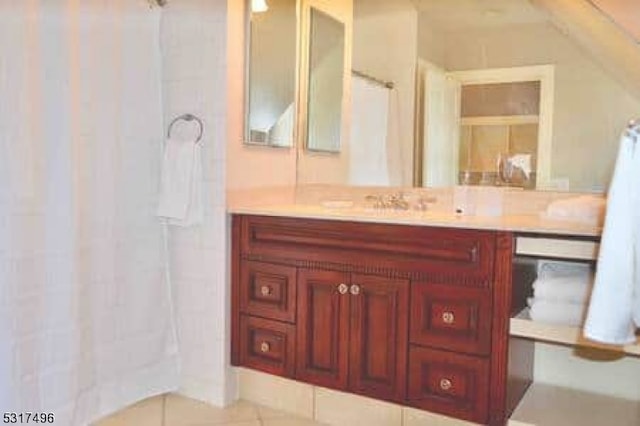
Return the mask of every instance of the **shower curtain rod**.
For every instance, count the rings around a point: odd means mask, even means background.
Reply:
[[[391,90],[394,88],[394,83],[390,81],[385,81],[372,76],[360,71],[353,69],[351,70],[352,74],[356,76],[360,77],[371,82],[384,87]]]

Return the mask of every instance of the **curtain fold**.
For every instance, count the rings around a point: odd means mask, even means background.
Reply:
[[[162,226],[154,216],[163,136],[159,36],[159,11],[149,9],[145,1],[113,0],[0,0],[0,213],[0,411],[50,411],[56,414],[56,424],[83,425],[139,399],[178,388],[178,359]]]

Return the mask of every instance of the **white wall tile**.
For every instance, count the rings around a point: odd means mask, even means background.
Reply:
[[[403,410],[403,419],[402,426],[420,426],[424,425],[435,426],[473,426],[477,424],[433,413],[427,411],[404,407]]]
[[[240,368],[238,369],[239,383],[239,391],[241,399],[247,400],[253,402],[303,417],[309,419],[313,419],[314,395],[313,386],[299,382],[282,378],[259,372]]]
[[[398,405],[346,393],[318,387],[315,387],[315,420],[319,422],[337,426],[343,425],[358,426],[402,426],[402,407]]]
[[[164,58],[164,87],[165,119],[167,123],[174,117],[186,113],[196,114],[204,123],[203,145],[205,208],[205,224],[188,229],[171,228],[170,235],[171,273],[179,323],[180,348],[183,355],[183,393],[194,398],[218,404],[228,403],[227,384],[234,380],[228,369],[228,331],[226,313],[228,296],[226,250],[225,176],[226,140],[226,33],[227,0],[172,0],[163,11],[162,49]],[[188,137],[194,130],[181,125],[176,131],[178,136]]]

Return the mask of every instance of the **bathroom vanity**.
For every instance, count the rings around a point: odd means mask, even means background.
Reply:
[[[562,226],[556,222],[544,222],[537,216],[501,218],[485,222],[448,215],[362,216],[333,212],[318,214],[321,208],[282,206],[269,209],[238,209],[233,216],[232,251],[232,364],[319,386],[391,402],[482,424],[504,425],[533,381],[534,341],[538,339],[578,345],[579,329],[561,333],[562,327],[552,327],[549,336],[544,336],[539,325],[521,316],[535,271],[522,257],[570,258],[592,262],[595,258],[599,233],[598,228]]]
[[[506,400],[507,382],[508,323],[511,303],[510,286],[512,239],[511,233],[442,228],[259,216],[238,215],[233,218],[234,263],[233,272],[233,360],[236,364],[326,387],[409,405],[481,423],[500,424],[509,410]]]

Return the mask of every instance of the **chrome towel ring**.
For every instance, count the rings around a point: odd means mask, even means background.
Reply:
[[[192,114],[187,113],[179,116],[173,119],[169,125],[167,133],[167,137],[171,139],[172,130],[174,125],[179,121],[194,121],[194,120],[198,123],[199,127],[199,133],[196,140],[193,142],[197,144],[200,142],[202,138],[204,130],[204,126],[202,120],[196,116]]]

